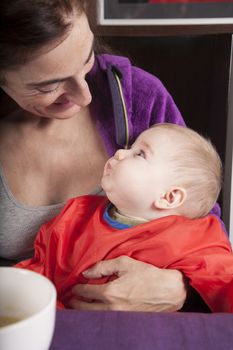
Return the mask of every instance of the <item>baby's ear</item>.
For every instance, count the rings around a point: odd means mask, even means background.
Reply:
[[[173,209],[178,207],[183,204],[187,197],[187,194],[185,189],[180,187],[175,187],[177,188],[172,188],[164,194],[160,196],[156,201],[155,199],[154,206],[158,209]]]

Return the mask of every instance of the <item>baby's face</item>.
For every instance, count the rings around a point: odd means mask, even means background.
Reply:
[[[102,186],[111,202],[120,210],[128,215],[141,216],[143,210],[149,210],[156,198],[166,191],[167,187],[171,181],[169,174],[169,165],[167,159],[167,151],[170,146],[167,137],[162,133],[157,131],[155,127],[145,131],[140,135],[130,149],[126,150],[122,149],[118,150],[113,157],[108,160],[105,166],[102,181]]]

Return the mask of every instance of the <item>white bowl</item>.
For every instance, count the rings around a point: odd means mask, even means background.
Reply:
[[[45,277],[37,273],[27,270],[11,267],[0,267],[0,318],[5,316],[19,319],[19,321],[0,328],[0,350],[45,350],[49,349],[54,331],[56,307],[56,291],[54,285]]]

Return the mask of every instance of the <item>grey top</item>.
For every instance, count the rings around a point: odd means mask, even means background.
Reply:
[[[21,260],[30,257],[33,253],[33,244],[35,236],[39,229],[42,223],[45,223],[58,214],[62,207],[64,206],[65,202],[53,205],[34,207],[29,207],[19,203],[14,197],[7,183],[2,170],[0,166],[0,201],[1,205],[0,216],[0,258],[14,260]],[[102,194],[100,187],[92,194]]]
[[[33,244],[35,236],[42,223],[45,223],[58,214],[58,213],[65,203],[54,204],[56,205],[33,207],[29,207],[19,203],[14,197],[7,183],[2,170],[0,166],[0,201],[1,205],[0,216],[0,257],[6,259],[22,259],[31,256],[33,252]]]

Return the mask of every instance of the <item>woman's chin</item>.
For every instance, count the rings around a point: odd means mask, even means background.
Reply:
[[[71,104],[66,106],[59,106],[54,104],[50,106],[46,109],[42,110],[35,109],[36,115],[47,118],[54,119],[68,119],[73,117],[77,115],[78,114],[82,107],[76,105],[72,103],[72,106]]]

